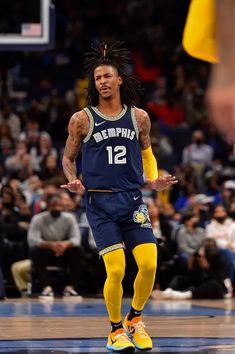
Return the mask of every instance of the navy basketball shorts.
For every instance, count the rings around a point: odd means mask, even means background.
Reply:
[[[143,202],[141,192],[138,190],[119,192],[87,192],[86,197],[86,205],[88,221],[92,230],[96,245],[100,255],[102,255],[116,249],[125,248],[132,250],[136,246],[145,243],[157,243],[157,240],[153,233],[147,207]]]

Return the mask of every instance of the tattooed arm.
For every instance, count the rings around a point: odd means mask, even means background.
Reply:
[[[135,108],[135,115],[139,132],[139,140],[142,151],[142,156],[144,172],[146,177],[150,182],[152,188],[159,191],[164,189],[173,184],[178,182],[175,176],[167,175],[169,176],[162,176],[158,177],[158,170],[156,160],[152,152],[150,136],[151,122],[149,117],[147,113],[143,110]]]
[[[76,162],[76,157],[80,149],[82,140],[87,134],[89,127],[88,117],[84,111],[81,111],[74,114],[71,118],[69,122],[68,131],[69,134],[66,143],[62,160],[62,164],[64,173],[68,180],[68,183],[64,185],[61,185],[61,188],[66,188],[73,192],[79,191],[84,189],[84,188],[81,182],[77,177]]]

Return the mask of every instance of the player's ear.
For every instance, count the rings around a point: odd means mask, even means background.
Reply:
[[[123,82],[123,80],[121,76],[119,76],[119,84],[120,86]]]

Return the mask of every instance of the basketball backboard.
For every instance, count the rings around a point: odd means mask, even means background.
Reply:
[[[1,0],[0,9],[0,50],[4,51],[15,50],[44,50],[53,48],[55,35],[55,10],[51,0],[16,0],[18,1]]]

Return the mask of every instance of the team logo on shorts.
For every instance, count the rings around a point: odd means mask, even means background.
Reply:
[[[148,210],[146,205],[143,204],[139,206],[138,210],[134,211],[133,216],[134,223],[135,222],[141,224],[141,227],[148,228],[152,228],[151,223],[149,216]]]

